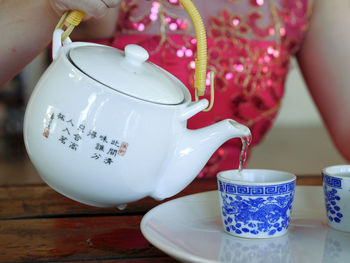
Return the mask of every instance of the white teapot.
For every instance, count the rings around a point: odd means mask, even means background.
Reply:
[[[27,105],[24,122],[24,135],[25,145],[30,158],[43,180],[56,191],[74,200],[90,205],[102,207],[118,206],[132,202],[147,196],[160,200],[175,195],[188,185],[198,174],[215,150],[224,142],[235,137],[245,137],[251,135],[248,128],[229,119],[198,130],[190,130],[186,128],[187,119],[206,108],[208,104],[206,98],[192,103],[190,94],[186,87],[175,77],[154,64],[147,62],[148,54],[142,47],[135,45],[128,45],[124,52],[114,48],[92,43],[72,42],[68,39],[62,45],[61,40],[62,29],[56,29],[53,38],[53,61],[37,84]]]

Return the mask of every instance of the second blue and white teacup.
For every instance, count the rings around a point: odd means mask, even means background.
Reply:
[[[291,173],[273,170],[253,169],[246,169],[240,172],[237,170],[230,170],[221,172],[217,175],[220,199],[220,203],[223,226],[224,231],[235,236],[247,238],[266,238],[282,236],[287,233],[290,221],[295,188],[296,176]]]
[[[325,202],[329,226],[333,228],[341,231],[350,232],[350,165],[337,165],[328,167],[322,170],[323,184],[324,193],[325,197]]]

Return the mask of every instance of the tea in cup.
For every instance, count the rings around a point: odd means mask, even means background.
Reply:
[[[291,173],[281,171],[253,169],[245,169],[241,171],[237,170],[230,170],[221,172],[217,174],[222,221],[224,231],[235,236],[247,238],[266,238],[282,236],[287,233],[290,221],[295,188],[296,176]]]
[[[350,165],[337,165],[328,167],[322,170],[323,185],[327,215],[328,219],[328,225],[333,228],[342,231],[350,232]]]

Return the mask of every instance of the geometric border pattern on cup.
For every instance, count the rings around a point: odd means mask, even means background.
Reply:
[[[340,189],[342,189],[342,179],[327,175],[328,174],[322,174],[323,176],[323,182],[327,184],[328,186]]]
[[[220,179],[219,184],[219,189],[221,192],[225,192],[229,194],[235,194],[253,196],[257,195],[262,196],[266,196],[280,194],[287,194],[293,192],[295,188],[295,181],[284,184],[272,185],[262,186],[240,185],[231,183],[223,182]]]

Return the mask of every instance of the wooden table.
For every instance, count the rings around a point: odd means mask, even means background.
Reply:
[[[149,197],[129,205],[125,210],[94,208],[74,202],[57,193],[44,184],[13,184],[0,186],[0,262],[81,262],[85,261],[94,262],[176,262],[174,260],[153,246],[142,236],[139,225],[144,214],[159,203]],[[187,188],[174,198],[190,194],[217,189],[216,179],[196,179]],[[297,185],[321,185],[321,176],[298,176]]]

